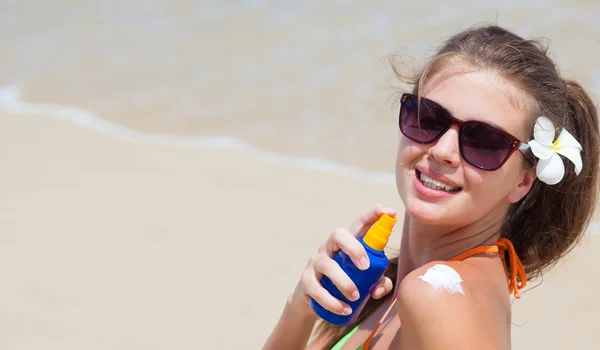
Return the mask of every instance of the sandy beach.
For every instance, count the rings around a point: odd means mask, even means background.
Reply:
[[[129,142],[42,115],[14,115],[2,113],[0,117],[0,159],[2,167],[0,267],[4,285],[0,290],[0,348],[9,349],[260,349],[308,258],[333,228],[347,225],[356,215],[375,202],[383,202],[403,210],[393,184],[381,184],[261,161],[235,150],[197,149]],[[514,303],[514,349],[597,349],[600,345],[595,318],[600,311],[598,274],[600,261],[594,249],[600,248],[598,236],[592,235],[562,264],[545,277],[544,283]],[[398,245],[400,230],[396,227],[391,246]]]

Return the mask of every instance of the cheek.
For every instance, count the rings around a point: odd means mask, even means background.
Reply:
[[[398,165],[409,166],[416,160],[420,158],[420,157],[427,152],[427,146],[412,141],[404,137],[403,136],[400,140],[398,149],[397,160]]]
[[[507,161],[499,171],[493,172],[498,174],[492,174],[499,190],[501,190],[502,194],[506,195],[519,183],[522,178],[523,174],[522,159],[519,157],[515,157],[513,156]]]
[[[494,202],[505,196],[508,192],[507,185],[507,176],[511,176],[501,169],[491,172],[484,171],[470,166],[465,166],[465,172],[464,172],[466,180],[469,186],[469,192],[474,196],[488,202]]]
[[[465,163],[464,168],[464,173],[465,181],[468,187],[469,192],[477,192],[485,190],[485,186],[493,186],[493,176],[491,177],[485,172],[479,169],[473,167]]]

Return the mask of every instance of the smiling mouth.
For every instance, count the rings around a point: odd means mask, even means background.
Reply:
[[[418,171],[416,171],[416,175],[418,179],[424,186],[435,190],[448,192],[453,193],[459,192],[463,188],[451,186],[440,181],[434,180]]]

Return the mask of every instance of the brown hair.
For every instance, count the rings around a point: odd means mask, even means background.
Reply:
[[[542,115],[548,117],[558,129],[565,128],[582,144],[583,169],[579,175],[575,174],[573,164],[565,160],[565,175],[561,182],[551,186],[536,180],[528,194],[519,202],[512,205],[505,219],[501,235],[511,240],[523,264],[528,278],[536,277],[570,251],[583,235],[592,217],[598,196],[599,144],[600,140],[597,109],[585,90],[576,82],[562,79],[556,66],[547,55],[547,45],[537,40],[526,40],[496,25],[485,25],[468,29],[449,38],[420,73],[413,76],[407,76],[400,72],[394,61],[390,59],[395,75],[403,82],[414,86],[413,93],[419,93],[426,79],[453,63],[465,63],[477,70],[488,71],[497,75],[510,82],[517,92],[517,103],[529,117],[528,123],[532,135],[535,118]],[[384,301],[370,299],[354,324],[346,327],[335,327],[322,321],[317,328],[317,334],[328,338],[328,349],[354,326],[362,321]],[[398,258],[390,259],[390,265],[386,273],[396,286],[396,278]]]

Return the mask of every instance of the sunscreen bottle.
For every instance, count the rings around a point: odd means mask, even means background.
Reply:
[[[389,265],[388,259],[383,251],[388,242],[388,239],[398,218],[383,214],[371,227],[364,236],[358,240],[365,248],[369,261],[369,268],[365,270],[360,270],[345,252],[339,251],[334,259],[355,284],[359,293],[359,299],[355,301],[348,300],[337,288],[334,284],[327,276],[323,276],[321,280],[322,286],[334,297],[348,304],[352,309],[351,315],[341,315],[333,313],[324,308],[313,299],[310,300],[311,306],[315,313],[324,320],[332,324],[339,326],[345,326],[353,323],[370,297],[374,287],[383,276]]]

